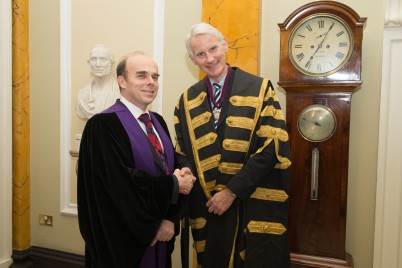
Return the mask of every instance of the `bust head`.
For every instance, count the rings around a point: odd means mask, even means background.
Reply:
[[[87,61],[90,68],[90,72],[93,77],[93,79],[82,88],[78,92],[76,109],[78,117],[85,120],[113,105],[120,96],[119,88],[116,79],[111,76],[111,71],[114,60],[113,56],[109,48],[104,45],[95,45],[90,52],[89,58]]]
[[[101,78],[101,77],[110,76],[113,63],[114,63],[114,59],[112,54],[109,48],[104,45],[99,44],[94,46],[91,50],[89,58],[87,61],[90,67],[90,72],[96,79],[96,77]]]

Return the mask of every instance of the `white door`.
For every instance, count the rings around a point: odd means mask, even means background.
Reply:
[[[402,268],[402,27],[389,27],[384,29],[383,65],[381,95],[380,123],[378,157],[377,184],[376,204],[375,227],[373,268]]]

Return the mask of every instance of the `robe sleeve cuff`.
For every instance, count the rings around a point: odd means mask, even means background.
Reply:
[[[170,204],[177,204],[179,191],[179,187],[177,177],[174,175],[172,175],[173,183],[173,188],[171,198]]]

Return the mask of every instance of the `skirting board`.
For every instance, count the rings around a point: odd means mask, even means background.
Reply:
[[[46,248],[32,246],[31,249],[31,255],[30,253],[31,260],[35,268],[55,268],[53,267],[62,268],[80,268],[85,267],[85,257],[82,255],[65,252]]]

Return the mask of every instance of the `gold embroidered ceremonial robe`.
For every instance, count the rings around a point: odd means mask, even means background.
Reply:
[[[238,68],[233,68],[230,74],[217,129],[214,128],[210,102],[206,83],[208,78],[201,80],[182,94],[175,108],[174,116],[176,135],[176,152],[180,155],[179,160],[181,166],[189,166],[198,178],[189,197],[188,215],[199,267],[265,267],[280,268],[289,267],[289,250],[287,229],[290,182],[290,146],[283,113],[270,81],[247,73]],[[229,188],[237,197],[229,209],[221,216],[207,212],[206,203],[215,193],[225,188]]]

